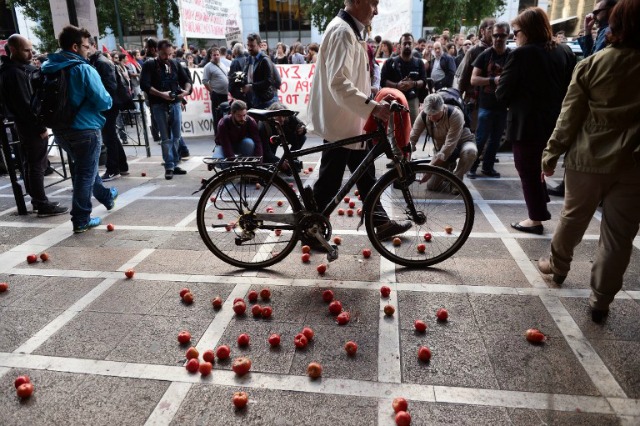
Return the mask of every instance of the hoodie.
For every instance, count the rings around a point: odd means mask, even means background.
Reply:
[[[53,73],[73,63],[80,64],[70,69],[69,88],[70,103],[74,108],[79,109],[71,128],[75,130],[100,130],[106,121],[100,112],[110,109],[112,105],[112,98],[106,90],[97,71],[82,57],[72,52],[66,51],[61,52],[49,54],[48,59],[42,66],[42,73]]]

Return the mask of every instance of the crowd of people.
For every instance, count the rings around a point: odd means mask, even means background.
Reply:
[[[405,33],[395,42],[369,37],[371,23],[377,12],[377,1],[345,0],[345,6],[327,27],[322,45],[278,44],[272,51],[256,32],[230,49],[223,47],[176,49],[170,40],[147,39],[144,51],[100,52],[89,32],[67,25],[59,36],[60,51],[44,57],[32,57],[30,41],[19,35],[10,36],[0,69],[0,89],[5,117],[14,118],[26,151],[26,184],[34,209],[45,215],[66,213],[67,208],[47,200],[42,183],[47,130],[30,125],[38,121],[27,113],[29,96],[26,77],[33,64],[49,74],[67,68],[72,81],[85,81],[84,85],[70,85],[69,100],[76,112],[71,126],[53,129],[54,136],[72,159],[73,193],[71,215],[74,233],[100,225],[100,218],[91,217],[91,195],[111,210],[119,192],[102,184],[129,172],[127,161],[116,131],[120,109],[129,108],[132,94],[144,93],[161,147],[166,180],[187,173],[177,164],[189,154],[181,134],[181,114],[192,84],[188,67],[203,67],[203,84],[209,90],[215,127],[214,158],[256,156],[273,163],[279,160],[268,142],[275,129],[248,116],[248,109],[284,109],[277,96],[281,78],[275,64],[316,64],[307,115],[326,144],[360,134],[369,116],[388,122],[390,115],[389,104],[375,95],[381,90],[393,90],[405,97],[412,126],[408,139],[415,148],[424,133],[433,141],[432,164],[450,169],[460,178],[501,178],[495,167],[497,151],[504,133],[512,146],[515,165],[521,181],[528,217],[510,225],[517,231],[543,235],[543,223],[552,217],[547,208],[550,190],[565,196],[565,204],[551,246],[551,256],[540,260],[538,269],[560,285],[569,272],[574,250],[599,203],[603,206],[602,229],[597,258],[593,265],[590,304],[594,321],[602,321],[620,287],[640,221],[640,131],[637,119],[640,114],[640,98],[625,85],[640,78],[640,6],[633,0],[601,0],[585,19],[583,33],[579,40],[585,59],[576,66],[576,55],[553,34],[546,12],[535,7],[524,10],[510,23],[484,18],[476,34],[450,36],[448,29],[428,40]],[[353,171],[367,155],[367,145],[358,144],[323,152],[313,194],[320,211],[336,195],[346,167]],[[412,223],[390,221],[382,206],[377,206],[376,230],[382,240],[410,231]],[[277,120],[295,150],[302,147],[306,139],[306,125],[294,116]],[[543,176],[552,176],[561,154],[565,154],[566,178],[560,188],[547,188]],[[372,167],[357,184],[363,199],[375,182],[375,171]],[[106,173],[101,177],[97,171],[101,144],[107,148]],[[450,190],[428,181],[429,190]],[[517,49],[507,48],[508,39],[516,40]],[[595,39],[591,34],[597,22],[598,30]]]

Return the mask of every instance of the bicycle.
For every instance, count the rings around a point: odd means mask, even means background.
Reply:
[[[283,147],[284,152],[277,164],[261,164],[259,157],[220,159],[207,158],[203,160],[215,174],[208,179],[204,179],[199,190],[203,190],[197,209],[197,226],[204,243],[215,256],[234,266],[250,269],[264,268],[280,262],[293,250],[299,240],[308,243],[317,241],[327,252],[328,262],[338,258],[338,246],[329,243],[332,233],[330,215],[374,161],[383,154],[394,161],[394,167],[379,178],[364,201],[359,227],[364,222],[367,234],[374,248],[383,256],[393,262],[408,267],[427,267],[448,259],[462,247],[471,232],[474,220],[474,204],[469,190],[461,180],[446,169],[429,165],[429,160],[409,161],[395,143],[393,124],[395,115],[405,108],[394,101],[391,105],[392,116],[389,122],[389,133],[379,120],[375,132],[309,148],[291,151],[276,118],[294,116],[295,110],[249,110],[248,114],[256,120],[268,120],[276,131],[269,142]],[[293,173],[294,182],[289,184],[278,174],[285,164],[293,165],[294,159],[359,142],[378,141],[331,201],[322,211],[318,211],[311,187],[304,186],[298,173]],[[390,241],[380,239],[374,225],[378,202],[385,210],[390,220],[411,220],[413,227]]]

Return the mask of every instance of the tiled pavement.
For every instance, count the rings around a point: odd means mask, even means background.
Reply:
[[[358,254],[368,242],[364,229],[355,231],[356,219],[336,221],[333,234],[345,236],[339,258],[322,278],[314,271],[323,256],[315,252],[310,266],[302,265],[296,251],[279,265],[259,272],[242,271],[221,262],[203,246],[195,227],[194,214],[199,194],[191,195],[208,172],[200,160],[210,148],[210,141],[190,141],[193,157],[184,164],[190,173],[165,182],[156,145],[153,158],[131,157],[131,176],[111,182],[122,192],[112,213],[97,205],[94,212],[117,227],[113,233],[102,227],[74,236],[67,215],[44,219],[16,214],[7,177],[0,177],[0,280],[10,283],[10,291],[0,295],[0,425],[102,424],[107,425],[141,424],[394,425],[390,400],[397,396],[407,397],[414,424],[640,425],[640,241],[638,237],[625,283],[604,326],[589,320],[587,302],[590,265],[597,246],[600,216],[597,212],[576,255],[573,269],[561,289],[536,271],[534,260],[546,253],[563,201],[555,197],[550,205],[553,216],[542,237],[516,233],[508,224],[526,216],[520,185],[510,154],[501,154],[497,168],[504,178],[467,181],[476,202],[475,226],[470,238],[458,255],[429,270],[409,270],[392,265],[376,254],[366,261]],[[190,375],[183,367],[185,348],[176,342],[177,332],[187,328],[200,351],[229,343],[233,356],[246,355],[253,360],[252,373],[238,379],[227,362],[217,362],[211,376]],[[233,299],[265,286],[272,288],[273,319],[236,318],[231,309]],[[329,287],[353,314],[349,326],[337,327],[319,295]],[[21,402],[15,395],[13,379],[20,374],[29,374],[37,389],[31,398]],[[305,350],[295,350],[291,339],[305,324],[314,327],[317,336]],[[69,205],[71,194],[69,181],[48,188],[53,199]],[[524,341],[524,330],[538,327],[549,337],[545,345],[535,346]],[[250,405],[239,412],[230,404],[233,391],[248,390]],[[323,379],[312,381],[306,375],[306,365],[313,360],[323,364]],[[194,292],[197,301],[189,307],[179,302],[178,291],[186,285]],[[418,362],[415,350],[426,343],[434,354],[429,365]],[[27,266],[25,255],[46,250],[52,259]],[[356,358],[348,358],[342,348],[346,340],[354,340],[360,345]],[[283,335],[280,349],[270,349],[265,338],[274,331]],[[435,322],[435,310],[444,306],[451,312],[448,323]],[[413,320],[420,318],[428,322],[428,331],[423,336],[413,331]],[[244,331],[252,337],[249,348],[238,348],[234,340]],[[219,294],[226,302],[220,311],[211,310],[210,299]],[[393,318],[383,316],[382,307],[389,302],[398,308]],[[393,288],[389,300],[381,299],[378,290],[383,283]],[[123,270],[135,268],[133,280],[125,280]],[[307,165],[317,165],[318,156],[306,159]],[[378,160],[378,173],[384,172],[384,160]],[[314,181],[317,171],[304,178]]]

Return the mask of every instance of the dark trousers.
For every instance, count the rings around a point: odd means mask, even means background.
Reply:
[[[322,211],[331,201],[336,195],[341,186],[344,172],[347,166],[352,174],[362,162],[369,150],[354,150],[340,147],[322,153],[319,174],[318,178],[314,185],[313,192],[319,211]],[[373,186],[376,182],[375,172],[375,168],[372,164],[366,171],[366,172],[356,183],[357,188],[361,196],[362,200],[364,200]],[[378,226],[389,221],[388,217],[381,205],[378,202],[375,208],[376,213],[375,216],[374,225]],[[331,143],[325,140],[324,143]]]
[[[102,136],[103,142],[107,149],[107,154],[106,169],[108,174],[118,174],[121,172],[127,172],[129,167],[128,166],[126,155],[117,134],[116,123],[119,112],[116,108],[111,108],[110,110],[103,112],[106,121],[102,129]]]
[[[515,165],[520,177],[525,200],[528,211],[529,219],[536,221],[545,221],[550,219],[551,215],[547,208],[547,204],[550,200],[547,192],[546,185],[541,178],[541,161],[542,153],[546,145],[546,140],[544,141],[514,141],[512,144]]]
[[[44,184],[44,172],[48,166],[47,158],[48,138],[42,139],[39,134],[34,134],[33,130],[27,129],[20,125],[16,125],[20,141],[23,154],[24,182],[26,191],[31,197],[33,206],[48,203],[48,199],[45,193]]]
[[[217,130],[217,126],[219,121],[222,117],[222,112],[218,108],[221,104],[228,101],[228,94],[218,94],[212,91],[210,94],[212,113],[214,124],[215,133]]]

